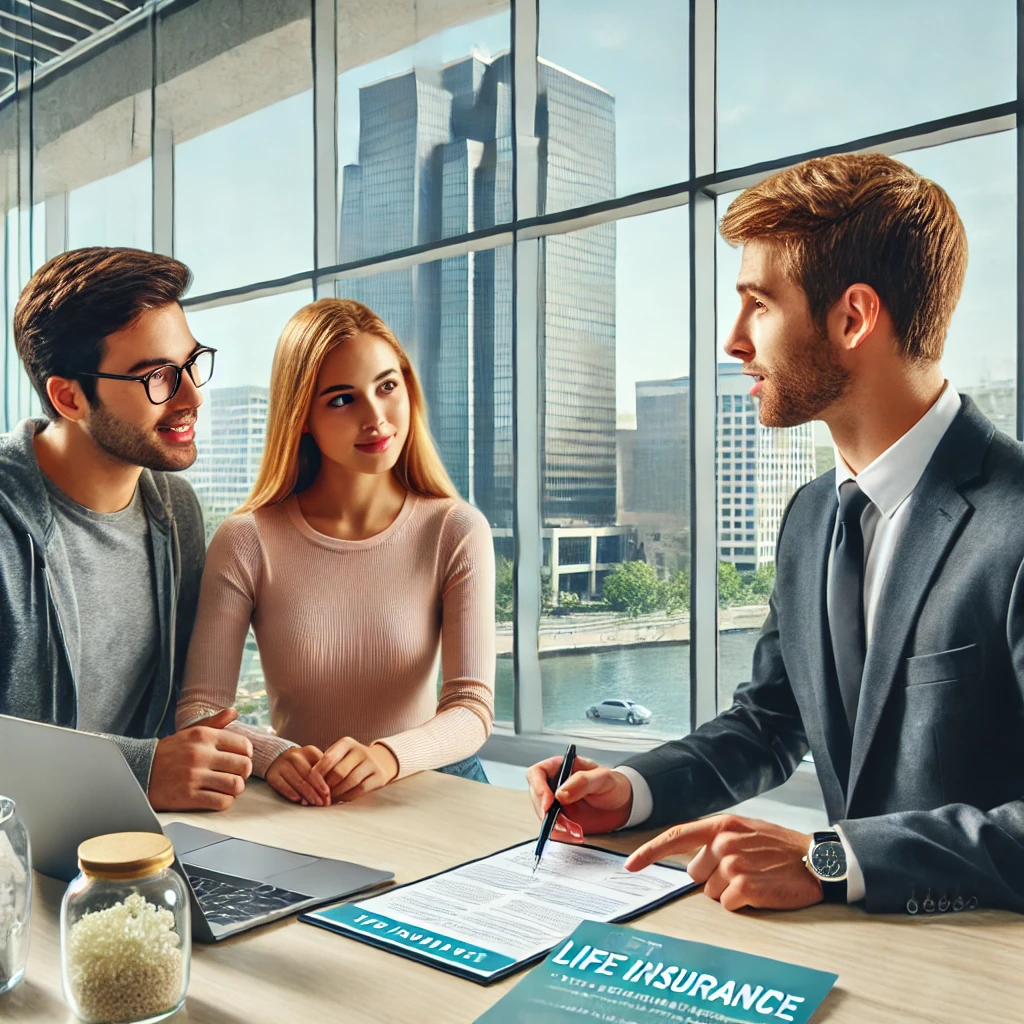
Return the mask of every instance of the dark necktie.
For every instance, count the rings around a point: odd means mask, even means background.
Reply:
[[[841,484],[837,529],[830,581],[829,622],[834,657],[840,692],[852,736],[854,727],[866,653],[866,637],[863,593],[864,587],[864,544],[860,517],[870,501],[853,480]]]

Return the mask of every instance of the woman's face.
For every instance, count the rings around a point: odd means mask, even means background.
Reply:
[[[410,399],[397,354],[388,343],[369,333],[361,333],[335,347],[324,360],[319,372],[306,425],[320,449],[323,458],[353,473],[379,474],[390,471],[396,463],[408,437],[410,417]]]

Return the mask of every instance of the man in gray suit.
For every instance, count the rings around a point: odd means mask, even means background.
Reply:
[[[610,769],[579,759],[576,772],[557,794],[567,818],[560,836],[679,822],[636,852],[626,866],[635,871],[664,855],[700,849],[688,870],[722,906],[796,909],[822,901],[862,902],[869,912],[945,912],[984,906],[1024,911],[1024,448],[1001,433],[943,377],[938,361],[966,268],[966,238],[956,210],[943,190],[889,157],[873,154],[817,158],[774,175],[737,197],[720,224],[724,239],[744,247],[737,286],[742,308],[724,347],[754,379],[761,423],[782,428],[821,418],[829,426],[837,452],[836,468],[800,489],[791,500],[778,535],[775,584],[749,682],[737,689],[733,706],[693,733]],[[812,836],[718,811],[782,784],[811,749],[832,829]],[[559,758],[530,768],[531,796],[539,814],[550,807]]]

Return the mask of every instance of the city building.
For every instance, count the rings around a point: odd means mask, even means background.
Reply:
[[[636,532],[637,551],[666,578],[676,571],[688,571],[690,563],[689,378],[636,382],[636,427],[617,431],[620,484],[618,522],[633,526]]]
[[[720,363],[718,369],[718,412],[719,434],[717,455],[719,556],[722,561],[734,563],[740,571],[749,571],[774,562],[776,539],[789,498],[801,486],[816,477],[815,449],[812,423],[789,428],[767,428],[760,425],[755,401],[750,395],[751,379],[743,375],[740,363]]]
[[[419,68],[361,87],[359,161],[343,168],[339,259],[350,262],[510,222],[512,217],[510,57],[475,53],[432,72]],[[460,493],[483,511],[495,528],[508,529],[512,522],[512,247],[506,246],[374,275],[340,279],[337,293],[367,303],[390,325],[410,353],[421,377],[440,454]],[[539,297],[542,499],[546,527],[614,526],[616,510],[615,391],[615,228],[604,224],[584,231],[553,235],[540,243]],[[614,99],[604,89],[540,59],[536,147],[540,209],[558,209],[615,197]]]
[[[263,453],[267,420],[269,391],[266,387],[246,386],[209,389],[200,425],[205,421],[209,426],[197,440],[198,456],[187,475],[202,505],[208,541],[221,522],[244,502],[254,485]]]
[[[775,542],[787,502],[796,489],[816,476],[813,428],[810,423],[787,429],[765,428],[759,422],[755,400],[748,394],[751,384],[738,363],[721,363],[718,369],[718,394],[717,497],[719,558],[746,572],[774,561]],[[619,432],[620,455],[634,460],[631,470],[620,470],[620,479],[629,484],[620,503],[619,522],[634,524],[648,562],[665,571],[688,566],[690,498],[689,377],[642,382],[636,384],[636,430]]]

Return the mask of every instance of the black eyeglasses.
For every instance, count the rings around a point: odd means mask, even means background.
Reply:
[[[203,386],[212,376],[216,349],[207,347],[199,347],[183,365],[165,364],[157,367],[143,375],[123,375],[94,372],[80,372],[76,375],[118,380],[143,382],[149,401],[154,405],[164,404],[172,399],[179,389],[183,372],[187,370],[192,381],[197,388]]]

